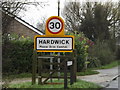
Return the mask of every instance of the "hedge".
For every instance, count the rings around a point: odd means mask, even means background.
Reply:
[[[3,69],[2,67],[3,71],[3,74],[18,73],[31,72],[32,66],[31,67],[32,63],[32,59],[33,47],[33,41],[31,40],[12,40],[8,41],[9,42],[3,44],[3,56],[2,62],[3,66],[2,64]]]
[[[7,42],[4,42],[3,45],[3,62],[2,60],[3,64],[3,74],[14,74],[25,73],[29,72],[29,74],[32,70],[32,62],[33,46],[33,40],[29,39],[29,38],[27,39],[22,36],[23,37],[19,38],[17,36],[11,37],[9,35]],[[80,71],[84,69],[85,61],[86,63],[86,58],[88,55],[87,49],[89,48],[89,45],[92,45],[91,41],[84,36],[83,33],[77,34],[72,34],[72,33],[69,35],[74,35],[75,37],[75,46],[77,53],[77,71]],[[15,38],[17,37],[17,39]]]

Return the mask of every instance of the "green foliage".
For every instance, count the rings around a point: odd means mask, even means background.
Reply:
[[[92,57],[96,57],[97,60],[101,63],[101,65],[109,64],[111,62],[115,60],[115,53],[114,50],[111,47],[115,47],[115,45],[112,45],[112,43],[109,42],[109,40],[107,41],[107,40],[104,41],[103,42],[97,41],[96,44],[94,45],[94,47],[92,47],[92,49],[90,50],[90,56],[92,56]],[[112,45],[112,46],[111,45]]]
[[[75,32],[75,34],[71,33],[68,34],[76,36],[75,37],[75,47],[77,54],[77,71],[80,71],[84,69],[86,62],[86,60],[88,56],[88,49],[90,45],[93,45],[93,41],[91,44],[90,41],[90,40],[84,36],[84,34],[82,32],[80,33]],[[89,41],[89,42],[88,43],[88,41]]]
[[[52,84],[54,85],[50,84],[52,85],[48,84],[40,85],[34,84],[36,85],[31,85],[31,82],[24,82],[26,83],[13,84],[9,85],[9,88],[47,88],[45,89],[49,88],[47,89],[52,88],[61,88],[61,89],[65,86],[62,84]],[[80,80],[77,81],[77,82],[72,85],[68,85],[69,88],[101,88],[101,87],[95,84],[88,82]],[[63,84],[64,80],[63,79],[61,80],[57,81],[59,80],[54,80],[54,82],[60,82],[61,83],[62,82]]]
[[[108,69],[118,66],[120,61],[114,61],[109,64],[99,67],[98,69]]]
[[[32,74],[30,73],[22,73],[18,74],[15,74],[7,76],[4,76],[3,80],[4,79],[9,79],[22,78],[31,78],[32,76]],[[90,75],[98,74],[99,72],[92,70],[88,69],[86,70],[81,72],[77,72],[77,76],[81,76]],[[49,73],[42,73],[42,76],[46,76],[47,78],[48,74]],[[58,73],[53,73],[55,74],[51,75],[57,77],[58,75]],[[64,73],[60,73],[60,76],[64,76]],[[70,76],[70,73],[67,73],[68,76]]]
[[[30,73],[21,73],[19,74],[12,74],[8,76],[4,76],[3,79],[7,79],[8,78],[12,79],[19,78],[31,78],[32,76],[32,74]]]
[[[31,72],[32,59],[33,47],[33,41],[29,39],[24,38],[23,36],[16,40],[17,39],[13,39],[16,37],[9,36],[10,39],[6,42],[8,43],[3,43],[3,62],[2,60],[3,64],[3,74],[13,73],[18,74],[18,73]]]
[[[70,86],[70,88],[90,88],[88,89],[93,88],[90,90],[94,90],[94,88],[101,88],[101,87],[93,83],[80,80],[77,80],[79,81]]]
[[[96,57],[89,57],[88,60],[90,63],[88,63],[88,68],[100,67],[101,65],[101,64],[100,60]]]
[[[68,2],[66,3],[64,8],[63,11],[63,15],[64,13],[63,17],[64,17],[66,22],[66,26],[67,30],[73,31],[73,33],[75,29],[76,30],[79,32],[83,32],[86,36],[88,38],[94,41],[98,39],[101,41],[106,40],[110,38],[111,38],[111,36],[115,38],[116,35],[119,31],[118,27],[119,27],[118,21],[119,23],[120,13],[119,14],[120,10],[119,11],[120,6],[119,3],[112,3],[111,1],[109,2],[104,3],[98,2],[87,2],[80,4],[82,3],[76,2]],[[111,33],[112,35],[109,34]]]
[[[117,46],[116,57],[118,59],[120,59],[120,46]]]
[[[4,49],[3,56],[3,73],[4,75],[7,74],[5,75],[16,74],[14,75],[19,74],[20,77],[23,77],[27,75],[22,75],[19,73],[28,73],[26,72],[30,73],[32,68],[32,61],[33,45],[33,41],[28,38],[24,38],[24,36],[20,37],[19,37],[16,35],[9,35],[8,39],[7,44],[4,44],[3,42],[3,51]],[[88,56],[88,52],[87,51],[89,46],[87,44],[87,40],[88,40],[84,35],[83,33],[77,34],[67,33],[70,34],[71,34],[75,36],[75,47],[77,51],[77,61],[78,71],[82,70],[83,68],[84,70],[84,65],[87,64],[86,61],[86,57]],[[16,79],[19,76],[15,76]]]
[[[86,70],[81,72],[77,72],[77,76],[81,76],[90,75],[98,74],[99,72],[92,70],[88,69]]]

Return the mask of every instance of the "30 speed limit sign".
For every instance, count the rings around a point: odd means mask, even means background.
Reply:
[[[46,27],[49,33],[50,32],[52,34],[58,34],[63,30],[64,26],[64,20],[63,22],[62,18],[56,16],[52,16],[54,17],[51,17],[47,20],[46,25]]]

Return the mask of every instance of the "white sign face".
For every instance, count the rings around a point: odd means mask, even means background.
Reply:
[[[71,66],[72,65],[72,61],[67,61],[67,66]]]
[[[55,33],[59,33],[61,31],[62,27],[62,22],[58,19],[54,19],[50,20],[48,24],[48,29],[51,31],[49,32]]]
[[[73,48],[73,38],[71,37],[37,37],[36,40],[36,49],[39,50],[54,50],[52,51],[57,50],[72,50]]]

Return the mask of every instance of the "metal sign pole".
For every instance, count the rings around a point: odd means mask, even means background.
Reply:
[[[58,0],[58,16],[60,16],[60,0]],[[59,81],[60,73],[60,72],[58,72],[58,79]],[[60,63],[60,58],[58,58],[58,63]],[[58,56],[60,56],[60,53],[58,51]],[[60,69],[61,68],[57,69],[60,70]],[[58,66],[59,68],[59,65]]]
[[[58,16],[60,16],[60,0],[58,0]]]

